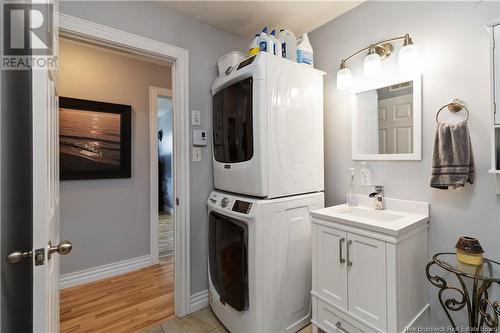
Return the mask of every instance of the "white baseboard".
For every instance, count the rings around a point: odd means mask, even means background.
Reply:
[[[429,327],[430,317],[429,319],[430,313],[430,305],[426,304],[417,314],[404,329],[401,333],[414,332],[419,332],[423,331],[422,328],[427,328]]]
[[[197,311],[208,306],[209,305],[208,290],[205,290],[191,295],[190,298],[190,313]]]
[[[133,258],[92,268],[62,275],[61,274],[59,281],[59,288],[62,289],[71,287],[118,275],[140,269],[152,265],[150,254],[149,255]]]

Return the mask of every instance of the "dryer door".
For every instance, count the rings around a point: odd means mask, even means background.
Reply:
[[[236,163],[248,161],[252,158],[254,152],[253,141],[252,100],[252,78],[250,77],[236,83],[216,93],[213,98],[213,124],[214,146],[214,157],[216,161],[223,163]]]
[[[236,220],[212,211],[209,215],[209,263],[210,277],[213,285],[219,295],[222,304],[227,304],[236,310],[241,311],[248,309],[248,227],[243,221]]]
[[[219,91],[213,97],[213,147],[214,181],[215,188],[235,193],[261,197],[267,196],[267,173],[263,159],[267,156],[265,106],[266,80],[255,80],[251,77],[246,77]]]

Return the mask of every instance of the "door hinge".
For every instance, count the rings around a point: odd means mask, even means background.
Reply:
[[[176,205],[178,206],[180,201],[179,198],[176,198]]]

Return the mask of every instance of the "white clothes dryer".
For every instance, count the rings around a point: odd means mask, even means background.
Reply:
[[[227,75],[223,74],[216,79],[212,87],[213,103],[213,149],[214,183],[216,189],[258,197],[274,198],[324,190],[323,115],[323,79],[324,73],[309,66],[293,62],[261,51],[255,56],[243,61],[234,71]]]

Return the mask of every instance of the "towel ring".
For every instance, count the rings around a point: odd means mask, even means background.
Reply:
[[[439,115],[439,114],[443,109],[447,107],[450,112],[455,113],[465,109],[466,113],[466,117],[465,121],[467,122],[469,118],[469,111],[467,107],[464,102],[458,99],[454,99],[453,101],[441,107],[438,111],[436,115],[436,122],[439,123],[438,119]]]

